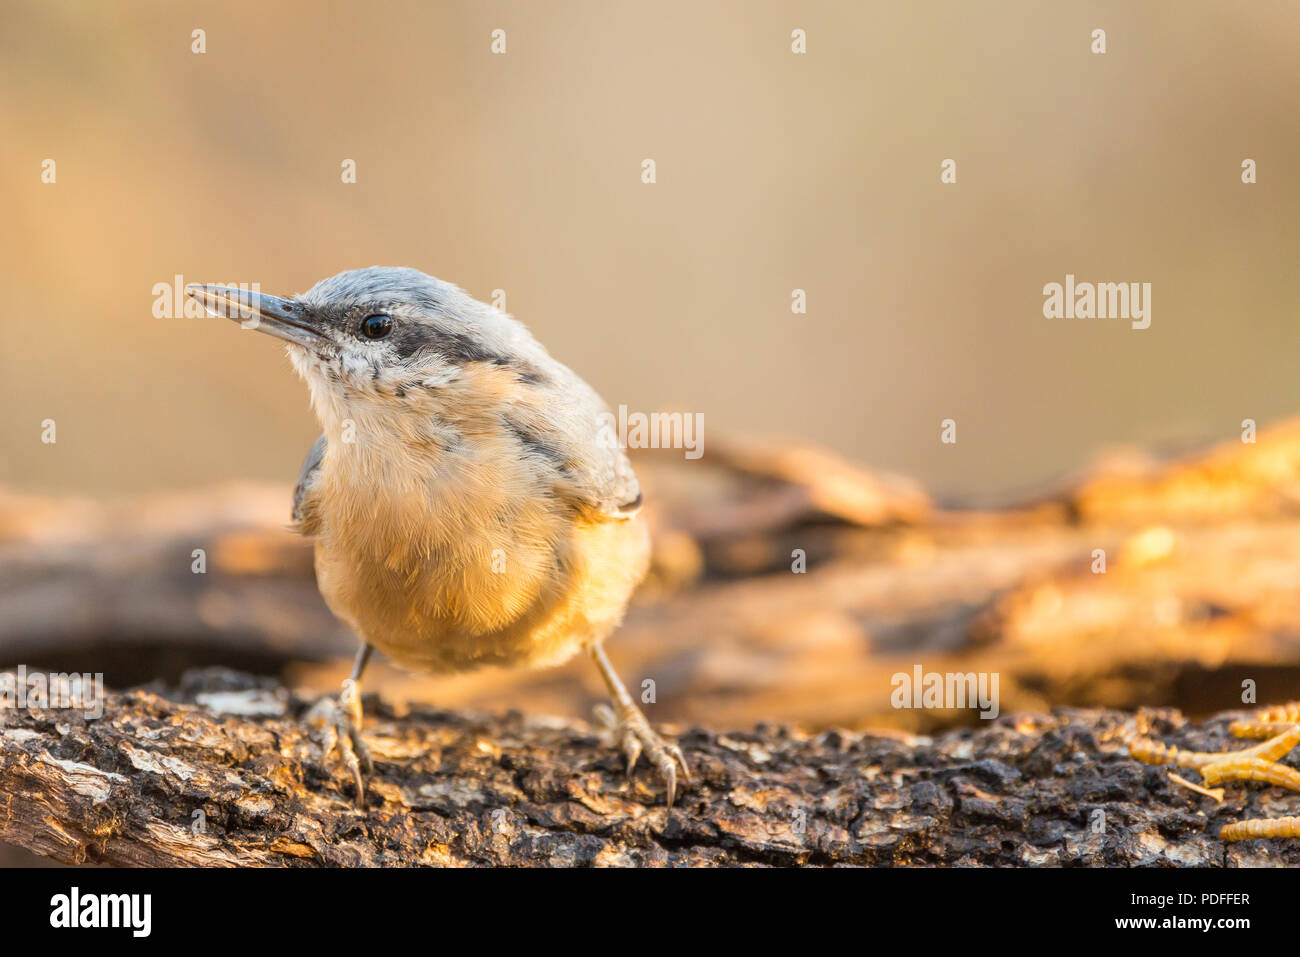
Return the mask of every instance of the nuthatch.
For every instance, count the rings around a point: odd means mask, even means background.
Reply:
[[[582,649],[592,657],[614,699],[613,717],[630,772],[643,751],[664,779],[671,808],[678,766],[690,778],[682,751],[653,732],[602,650],[648,566],[649,542],[638,481],[623,451],[600,428],[607,406],[589,385],[548,353],[519,322],[447,283],[410,268],[373,267],[339,273],[291,300],[224,286],[190,285],[186,291],[212,311],[286,341],[289,359],[307,384],[323,433],[307,455],[293,496],[295,527],[314,538],[318,587],[333,612],[362,639],[354,667],[327,725],[327,753],[337,749],[364,804],[363,770],[371,771],[369,752],[362,739],[359,683],[372,647],[404,666],[430,672],[454,672],[485,665],[544,666],[563,662]]]

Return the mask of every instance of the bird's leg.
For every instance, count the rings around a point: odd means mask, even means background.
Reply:
[[[1239,751],[1223,752],[1192,752],[1167,746],[1134,732],[1126,736],[1126,743],[1133,757],[1146,764],[1171,764],[1197,768],[1207,786],[1234,781],[1254,781],[1300,791],[1300,772],[1278,761],[1300,744],[1300,701],[1285,705],[1262,710],[1251,720],[1233,722],[1229,727],[1234,736],[1253,739],[1266,738],[1262,743]],[[1220,830],[1220,838],[1225,841],[1300,836],[1300,817],[1273,819],[1252,819],[1225,826]]]
[[[369,749],[361,737],[362,711],[360,687],[361,677],[373,649],[364,641],[357,654],[350,677],[344,681],[338,699],[326,698],[317,703],[308,714],[308,721],[323,725],[323,749],[326,760],[337,749],[345,768],[351,773],[356,789],[357,807],[365,807],[364,775],[372,773],[373,766]]]
[[[678,745],[665,742],[651,727],[612,667],[600,644],[592,644],[590,653],[607,686],[616,707],[611,714],[608,708],[603,708],[603,720],[616,731],[623,751],[627,759],[627,771],[630,775],[640,755],[644,752],[648,760],[659,772],[666,784],[668,810],[672,807],[676,790],[677,767],[680,766],[684,782],[690,780],[689,769],[683,754]]]

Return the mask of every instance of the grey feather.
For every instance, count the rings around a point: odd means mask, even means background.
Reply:
[[[292,517],[294,521],[300,521],[302,517],[302,503],[315,481],[325,453],[327,443],[326,436],[322,433],[311,447],[301,467],[293,495]]]
[[[543,418],[533,410],[527,420],[517,408],[514,415],[502,415],[502,422],[519,443],[520,452],[533,457],[561,480],[556,487],[568,489],[576,501],[613,519],[629,519],[639,512],[643,498],[637,478],[623,449],[605,444],[599,434],[596,416],[591,413]],[[583,396],[587,401],[569,405],[585,410],[600,408],[600,400],[589,387],[563,366],[554,362],[552,374],[562,373],[571,379],[567,389],[570,396]]]

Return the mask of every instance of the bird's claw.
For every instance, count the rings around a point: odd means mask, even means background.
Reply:
[[[323,757],[327,760],[336,750],[345,768],[351,775],[355,784],[357,807],[365,807],[364,778],[373,772],[373,764],[369,748],[361,737],[362,711],[359,684],[347,678],[337,699],[331,697],[323,698],[312,707],[307,716],[308,723],[320,728]]]
[[[635,707],[619,707],[617,712],[603,704],[597,706],[597,715],[606,726],[615,732],[627,761],[626,773],[630,777],[639,758],[644,753],[649,763],[658,771],[666,786],[667,808],[671,810],[675,798],[678,766],[680,767],[683,783],[690,782],[689,768],[682,751],[675,743],[667,742],[652,729],[642,713]]]

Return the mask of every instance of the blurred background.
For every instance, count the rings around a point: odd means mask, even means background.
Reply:
[[[614,404],[704,412],[707,438],[737,434],[808,439],[856,460],[911,476],[947,504],[1008,504],[1072,474],[1117,442],[1170,451],[1234,436],[1245,416],[1266,424],[1297,409],[1296,263],[1299,258],[1300,7],[1290,2],[1089,3],[583,2],[103,4],[10,0],[0,10],[0,301],[6,338],[0,357],[0,483],[14,490],[105,499],[234,479],[291,480],[317,431],[305,395],[276,344],[213,320],[153,317],[154,284],[181,281],[257,282],[265,292],[292,294],[339,270],[373,264],[411,265],[461,285],[480,299],[504,289],[507,308]],[[1071,272],[1082,280],[1152,282],[1153,325],[1143,332],[1113,320],[1045,320],[1042,287]],[[960,423],[955,447],[937,441],[942,418]],[[957,184],[940,184],[940,163],[957,160]],[[1258,163],[1258,184],[1241,184],[1242,159]],[[793,289],[807,290],[807,314],[791,314]],[[1106,30],[1108,53],[1090,53],[1093,29]],[[39,441],[45,418],[57,421],[57,445]],[[806,30],[807,54],[791,54],[794,28]],[[644,158],[656,160],[657,183],[640,182]],[[506,55],[491,53],[492,30],[506,31]],[[342,160],[356,161],[356,184],[341,183]],[[56,160],[56,183],[41,182],[43,160]],[[191,52],[195,29],[205,30],[206,53]]]
[[[705,456],[637,455],[657,543],[653,571],[610,652],[631,685],[657,680],[651,720],[743,729],[761,720],[921,731],[977,720],[972,713],[894,709],[890,678],[914,668],[1000,673],[1002,713],[1062,705],[1176,705],[1193,714],[1241,706],[1243,682],[1256,683],[1260,703],[1300,696],[1300,449],[1296,262],[1300,261],[1300,6],[1293,2],[726,2],[129,2],[7,0],[0,8],[0,666],[102,672],[109,687],[182,688],[233,667],[314,695],[338,689],[355,642],[324,608],[313,585],[310,546],[286,532],[290,486],[318,427],[278,345],[214,319],[155,317],[156,286],[215,280],[291,295],[340,270],[376,264],[414,266],[504,305],[616,406],[704,413]],[[405,674],[379,659],[365,685],[390,700],[586,716],[603,692],[583,662],[538,675],[490,672],[434,680]],[[1151,283],[1152,324],[1043,318],[1043,286],[1070,272],[1082,281]],[[946,418],[959,423],[955,446],[938,441]],[[1241,183],[1243,159],[1257,162],[1258,183]],[[943,160],[956,160],[957,183],[940,183]],[[791,313],[792,290],[806,291],[807,314]],[[1245,418],[1260,424],[1257,442],[1240,441]],[[791,53],[794,29],[806,31],[807,54]],[[1107,53],[1091,53],[1093,30],[1105,29]],[[492,31],[505,31],[506,54],[492,53]]]
[[[0,299],[6,342],[0,353],[0,665],[103,672],[110,687],[174,687],[191,668],[237,667],[313,694],[336,690],[356,645],[315,593],[310,546],[286,531],[291,483],[319,428],[278,344],[215,319],[155,316],[159,288],[211,280],[291,295],[340,270],[374,264],[416,266],[504,304],[614,405],[704,413],[704,458],[669,451],[635,455],[656,537],[653,572],[611,649],[631,683],[659,682],[651,719],[741,728],[762,720],[926,730],[976,720],[970,711],[900,711],[890,701],[892,675],[913,669],[999,672],[1003,710],[1174,704],[1196,714],[1240,705],[1244,679],[1273,701],[1300,691],[1300,447],[1296,262],[1300,260],[1300,8],[1296,4],[782,3],[65,3],[41,0],[0,7]],[[378,662],[366,686],[390,698],[585,716],[603,692],[583,662],[539,675],[490,672],[430,680]],[[1082,281],[1151,283],[1150,329],[1111,319],[1044,319],[1042,287],[1071,273]],[[940,422],[957,421],[957,444],[940,443]],[[1242,184],[1244,159],[1256,161],[1258,183]],[[945,159],[956,160],[956,184],[939,181]],[[806,291],[807,313],[791,312],[794,289]],[[807,53],[792,53],[792,30],[805,31]],[[1093,30],[1105,29],[1107,53],[1093,54]]]

